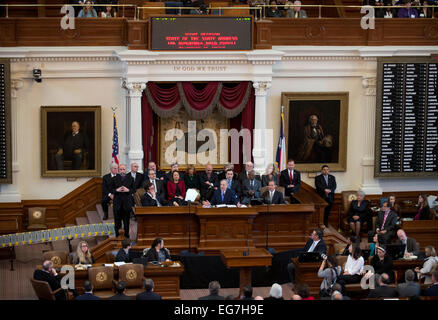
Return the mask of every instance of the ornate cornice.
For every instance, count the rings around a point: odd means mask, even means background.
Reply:
[[[234,65],[249,64],[249,61],[245,60],[188,60],[183,59],[179,60],[167,60],[145,61],[125,61],[129,65]]]
[[[281,61],[359,61],[363,59],[362,57],[358,56],[284,56]]]
[[[119,61],[119,57],[111,57],[93,56],[85,57],[81,56],[83,57],[35,57],[15,58],[11,58],[11,62],[15,63],[22,62],[90,62],[115,61]]]
[[[265,81],[261,81],[257,82],[253,82],[253,86],[255,90],[255,95],[258,96],[264,96],[266,95],[268,90],[271,86],[271,82]]]
[[[128,90],[130,98],[131,97],[141,97],[143,91],[146,87],[147,82],[146,81],[142,82],[131,82],[124,80],[122,82],[122,87]]]

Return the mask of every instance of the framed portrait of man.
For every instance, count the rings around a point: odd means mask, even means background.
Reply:
[[[42,176],[47,177],[92,177],[101,176],[101,106],[41,106],[41,151]]]
[[[282,104],[285,108],[285,133],[287,153],[287,158],[295,159],[296,169],[305,172],[309,172],[320,171],[322,165],[325,164],[329,165],[331,171],[346,171],[347,159],[348,100],[349,92],[314,92],[304,93],[286,92],[282,94]]]

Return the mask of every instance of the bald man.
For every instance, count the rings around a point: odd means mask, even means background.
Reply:
[[[54,291],[61,288],[61,284],[60,279],[56,271],[53,267],[53,262],[49,260],[43,261],[42,269],[38,269],[34,271],[33,279],[43,281],[48,283],[52,291]],[[64,290],[59,290],[55,295],[56,300],[66,300],[66,296]]]
[[[405,244],[405,256],[409,256],[413,255],[418,256],[419,252],[419,249],[417,241],[415,239],[408,237],[403,229],[398,229],[397,234],[398,240],[397,238],[396,244]]]
[[[73,121],[71,126],[72,130],[66,133],[61,140],[58,145],[58,150],[55,156],[56,165],[58,170],[64,170],[64,160],[72,160],[72,170],[79,170],[81,166],[83,158],[84,151],[89,148],[89,141],[87,135],[80,131],[80,125],[78,121]]]

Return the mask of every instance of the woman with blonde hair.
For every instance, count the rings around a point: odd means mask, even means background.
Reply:
[[[417,272],[419,278],[424,278],[424,284],[432,284],[432,277],[431,275],[433,271],[433,269],[437,270],[438,263],[438,259],[435,248],[430,245],[425,247],[425,250],[426,258],[424,261],[423,266],[421,269],[418,267],[415,268],[415,272]]]
[[[262,187],[268,186],[270,181],[274,181],[276,186],[279,184],[278,171],[277,165],[276,167],[274,164],[275,163],[270,163],[267,167],[264,174],[262,176]]]
[[[86,241],[80,241],[77,247],[76,253],[73,258],[73,264],[92,264],[95,262],[91,252]]]

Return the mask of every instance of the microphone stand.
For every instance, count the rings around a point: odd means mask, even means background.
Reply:
[[[191,223],[190,219],[191,217],[191,200],[188,200],[188,253],[190,253],[191,249]]]
[[[271,200],[270,199],[267,203],[267,207],[266,222],[266,227],[265,225],[266,232],[265,230],[266,235],[266,239],[265,248],[269,251],[268,245],[269,231],[269,208]]]

